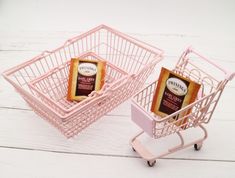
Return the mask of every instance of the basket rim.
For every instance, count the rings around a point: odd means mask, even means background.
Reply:
[[[164,52],[163,50],[145,42],[137,39],[117,30],[110,27],[106,25],[102,24],[92,29],[77,36],[71,38],[65,41],[63,45],[50,51],[48,50],[44,50],[42,53],[31,59],[21,63],[6,70],[1,74],[6,78],[13,73],[26,66],[43,58],[48,56],[53,53],[60,50],[60,49],[64,48],[78,40],[86,36],[99,30],[104,29],[106,30],[114,33],[136,45],[150,52],[155,54],[157,56],[163,56]],[[149,47],[153,49],[146,48]]]
[[[43,58],[44,58],[73,43],[77,40],[97,31],[103,29],[107,30],[107,32],[109,32],[113,33],[134,44],[154,54],[153,59],[146,64],[142,69],[142,70],[138,71],[137,74],[131,74],[131,73],[127,75],[124,78],[120,79],[120,81],[125,79],[127,81],[130,79],[134,79],[136,75],[140,73],[145,69],[155,64],[161,60],[162,60],[163,56],[163,50],[137,39],[116,30],[103,24],[77,36],[67,40],[63,45],[51,51],[47,50],[38,55],[37,56],[8,69],[3,72],[2,75],[6,80],[16,88],[20,91],[18,92],[25,91],[21,93],[23,93],[29,96],[35,98],[33,99],[44,104],[41,100],[36,97],[26,89],[12,79],[11,80],[11,75],[15,72],[36,62]],[[71,111],[70,112],[64,116],[60,115],[56,113],[49,107],[50,110],[59,117],[63,120],[75,113]],[[98,96],[94,99],[95,101],[101,99],[102,96],[99,93]],[[86,104],[80,108],[76,109],[77,110],[78,110],[88,106]],[[27,82],[27,86],[29,83],[31,82]],[[106,96],[104,93],[103,97]],[[35,77],[37,78],[41,77],[39,76],[40,77]]]

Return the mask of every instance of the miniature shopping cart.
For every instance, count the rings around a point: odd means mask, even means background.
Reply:
[[[92,123],[135,94],[143,85],[146,80],[153,70],[155,66],[162,58],[162,50],[133,38],[109,27],[101,25],[83,34],[69,40],[62,46],[52,51],[45,51],[40,55],[24,63],[5,71],[3,75],[7,81],[9,81],[28,104],[38,115],[48,121],[62,132],[68,138],[77,134]],[[105,83],[102,89],[96,92],[92,92],[87,98],[81,102],[72,102],[67,100],[67,95],[69,68],[71,58],[79,57],[88,59],[107,60]]]
[[[139,92],[133,97],[131,111],[133,121],[143,130],[131,139],[131,145],[134,151],[135,151],[144,159],[145,159],[150,167],[156,163],[156,159],[190,146],[194,145],[195,150],[199,150],[202,146],[203,142],[207,137],[207,132],[203,125],[209,122],[225,86],[229,80],[233,79],[235,73],[230,73],[206,58],[197,53],[193,50],[189,48],[183,53],[173,71],[182,76],[188,78],[202,85],[198,93],[196,101],[169,115],[162,118],[151,112],[151,107],[153,98],[157,84],[157,81],[150,84]],[[145,147],[140,137],[143,133],[147,133],[150,137],[157,139],[174,134],[178,135],[180,139],[180,144],[158,155],[154,155],[149,149]],[[202,138],[194,140],[189,143],[185,143],[185,140],[181,132],[191,127],[199,127],[204,133]],[[182,114],[182,117],[177,119],[173,119]]]

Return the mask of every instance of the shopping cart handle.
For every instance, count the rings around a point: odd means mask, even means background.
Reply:
[[[226,79],[231,81],[235,76],[235,72],[231,72],[227,73]]]

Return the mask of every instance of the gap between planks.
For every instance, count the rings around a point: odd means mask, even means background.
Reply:
[[[42,152],[53,153],[66,154],[73,155],[77,155],[94,156],[114,157],[125,158],[134,158],[143,159],[139,156],[123,155],[110,154],[92,153],[72,152],[60,151],[52,150],[42,149],[38,149],[22,147],[18,147],[2,146],[0,144],[0,148],[7,149],[19,150],[34,151]],[[157,159],[168,160],[173,160],[190,161],[197,161],[214,162],[222,162],[227,163],[232,162],[230,163],[235,163],[235,160],[228,160],[210,159],[202,159],[184,158],[180,158],[168,157],[166,158],[159,158]]]

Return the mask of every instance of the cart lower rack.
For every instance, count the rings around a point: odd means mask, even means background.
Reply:
[[[127,99],[134,95],[143,85],[145,81],[151,73],[156,65],[162,58],[163,51],[153,46],[147,44],[118,31],[104,25],[100,25],[92,30],[66,41],[64,45],[52,51],[45,51],[40,55],[24,63],[5,71],[3,75],[7,81],[9,81],[28,104],[37,114],[49,122],[57,128],[67,137],[71,137],[77,134],[92,123]],[[99,59],[106,60],[108,64],[106,69],[107,74],[105,79],[106,83],[100,92],[94,92],[85,100],[79,103],[67,101],[66,98],[68,83],[68,69],[71,58],[80,57],[82,56],[88,59]]]
[[[211,61],[189,48],[181,56],[173,71],[180,75],[188,78],[201,84],[201,89],[198,94],[196,101],[185,107],[165,117],[161,118],[150,111],[153,98],[157,84],[157,80],[143,89],[134,96],[132,100],[131,114],[132,120],[143,130],[131,139],[130,143],[134,151],[136,151],[142,158],[146,160],[149,166],[153,166],[156,162],[157,159],[181,149],[194,145],[195,150],[199,150],[202,146],[203,142],[207,137],[207,132],[203,125],[209,122],[227,82],[233,79],[235,73],[230,73]],[[179,135],[180,143],[174,147],[169,149],[165,152],[155,155],[148,150],[138,139],[143,133],[147,133],[151,137],[157,139],[173,134]],[[194,140],[186,144],[184,138],[181,132],[192,127],[200,128],[203,132],[203,137],[199,139]],[[176,120],[172,119],[181,113],[184,113],[183,117],[179,118]],[[186,118],[188,122],[184,122]]]

